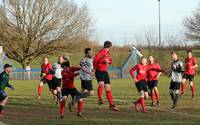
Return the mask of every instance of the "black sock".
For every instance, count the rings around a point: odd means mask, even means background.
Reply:
[[[171,93],[170,94],[171,98],[174,104],[174,102],[175,96],[173,92]]]
[[[79,100],[81,98],[85,98],[89,96],[89,93],[87,92],[82,93],[79,97]]]
[[[174,103],[174,107],[176,107],[179,99],[179,94],[175,94]]]

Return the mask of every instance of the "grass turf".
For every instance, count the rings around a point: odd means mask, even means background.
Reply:
[[[62,121],[58,118],[59,114],[59,106],[55,104],[51,95],[48,91],[48,87],[45,85],[43,90],[42,101],[41,103],[37,102],[35,98],[37,94],[37,86],[39,81],[34,80],[32,81],[10,81],[15,86],[16,90],[15,91],[7,90],[9,97],[9,101],[6,107],[6,114],[5,118],[1,118],[0,121],[1,121],[10,125],[68,125],[103,125],[101,124],[110,125],[133,125],[131,124],[140,125],[146,124],[151,125],[188,125],[188,124],[192,125],[199,124],[200,118],[200,110],[199,93],[200,86],[198,77],[195,78],[196,91],[196,95],[194,99],[191,99],[191,93],[188,84],[186,93],[180,100],[177,110],[173,112],[169,110],[172,104],[170,97],[168,93],[168,89],[170,80],[166,77],[162,77],[159,82],[159,87],[161,98],[161,107],[150,107],[151,101],[149,98],[146,102],[147,108],[147,113],[136,112],[132,104],[132,101],[138,99],[138,94],[134,85],[132,79],[113,79],[111,86],[113,91],[113,95],[116,100],[117,105],[121,111],[119,112],[115,112],[108,110],[108,102],[101,106],[97,105],[97,95],[85,99],[84,104],[84,111],[83,113],[84,117],[80,118],[76,116],[76,105],[73,109],[73,111],[71,114],[66,107],[65,117]],[[80,88],[80,80],[76,80],[76,85],[79,90]],[[97,86],[95,79],[93,83],[96,92]]]

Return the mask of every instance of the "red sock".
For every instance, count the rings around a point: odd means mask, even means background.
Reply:
[[[98,89],[98,96],[99,100],[102,100],[103,92],[103,85],[101,84],[99,84]]]
[[[62,101],[60,104],[60,115],[64,115],[65,107],[65,101]]]
[[[78,113],[81,113],[83,109],[83,102],[82,101],[78,101]]]
[[[42,92],[42,86],[38,85],[38,96],[41,96]]]
[[[137,104],[141,103],[141,99],[139,99],[135,101],[135,104]]]
[[[192,96],[194,96],[195,92],[195,87],[193,86],[195,85],[191,86]]]
[[[112,94],[110,90],[108,90],[107,92],[106,90],[106,95],[108,100],[111,106],[112,104],[113,106],[113,99]]]
[[[140,101],[141,101],[142,109],[143,112],[147,112],[146,111],[145,101],[144,98],[141,98]]]
[[[154,94],[156,93],[152,92],[151,95],[152,103],[154,103]]]
[[[182,94],[184,94],[186,89],[186,84],[183,84],[182,82]]]
[[[156,99],[158,103],[160,99],[159,93],[155,93]]]

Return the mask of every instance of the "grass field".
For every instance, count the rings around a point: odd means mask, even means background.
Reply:
[[[75,106],[72,113],[69,112],[66,106],[66,111],[65,118],[62,120],[59,119],[58,107],[53,100],[50,93],[49,93],[46,85],[44,88],[42,102],[38,103],[34,98],[36,97],[37,93],[37,89],[38,81],[10,81],[15,86],[16,90],[15,91],[7,90],[9,97],[9,102],[6,108],[6,117],[0,120],[1,121],[9,125],[74,125],[137,125],[145,125],[143,124],[152,125],[191,125],[199,125],[200,117],[200,91],[199,93],[200,87],[199,83],[200,81],[198,77],[195,79],[196,87],[196,97],[192,100],[189,86],[187,84],[187,90],[186,94],[182,97],[179,103],[177,110],[173,112],[169,110],[172,103],[169,94],[168,95],[169,78],[165,77],[162,77],[159,83],[159,87],[161,96],[161,107],[151,107],[150,104],[151,102],[149,98],[146,102],[147,106],[147,113],[141,113],[135,111],[132,105],[132,101],[138,98],[137,92],[133,83],[131,79],[116,79],[112,80],[112,86],[113,94],[116,100],[117,106],[122,110],[119,112],[115,112],[108,110],[108,102],[101,106],[97,105],[97,95],[96,95],[85,100],[84,107],[84,117],[80,118],[76,116],[76,108]],[[80,88],[80,81],[76,79],[77,88]],[[94,87],[96,92],[97,86],[96,81],[94,81]],[[124,101],[119,104],[119,100]]]

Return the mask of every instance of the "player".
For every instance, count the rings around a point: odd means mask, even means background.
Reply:
[[[147,72],[148,70],[147,59],[144,57],[141,58],[141,63],[136,65],[136,66],[133,67],[130,71],[130,73],[133,78],[135,82],[136,87],[140,95],[139,99],[136,101],[134,103],[136,110],[137,111],[139,111],[139,104],[141,104],[142,108],[142,112],[144,113],[146,112],[145,99],[147,99],[149,97],[148,92],[146,78],[147,80]],[[136,70],[136,75],[135,73]]]
[[[160,66],[158,65],[160,64],[155,63],[155,60],[153,56],[149,56],[149,62],[150,62],[148,66],[148,76],[147,74],[148,78],[148,88],[150,91],[150,93],[152,101],[152,106],[155,106],[156,103],[154,101],[154,95],[156,96],[157,104],[159,107],[160,105],[159,92],[157,87],[159,76],[160,78],[161,72],[155,71],[157,70],[161,70]]]
[[[8,100],[8,97],[6,93],[5,92],[5,88],[8,87],[12,90],[14,90],[14,88],[9,82],[9,76],[12,71],[12,65],[8,64],[5,64],[4,66],[4,70],[0,75],[0,117],[4,117],[4,107],[5,107]]]
[[[75,87],[74,82],[74,78],[79,75],[79,72],[76,72],[80,70],[80,68],[78,67],[70,67],[70,63],[69,61],[62,63],[63,68],[62,75],[63,79],[62,90],[62,100],[60,104],[60,116],[62,120],[64,118],[64,114],[65,104],[67,100],[67,98],[70,94],[73,98],[73,96],[79,96],[81,95]],[[78,111],[77,115],[80,117],[82,117],[83,102],[82,99],[79,99],[78,102]],[[71,104],[70,106],[69,104],[70,113],[71,111],[71,107],[75,104]]]
[[[53,71],[52,87],[53,91],[54,94],[57,95],[57,103],[61,101],[62,101],[61,89],[62,79],[62,72],[63,70],[62,65],[67,59],[63,56],[62,55],[58,57],[58,62],[54,63],[52,67]]]
[[[171,63],[171,74],[170,72],[171,77],[170,90],[170,95],[173,102],[173,105],[171,109],[173,112],[176,109],[179,98],[180,90],[180,85],[182,81],[182,75],[184,71],[183,61],[182,63],[182,61],[178,59],[178,56],[176,52],[172,52],[172,59],[173,61]]]
[[[195,93],[195,88],[194,83],[193,81],[196,69],[198,67],[196,58],[192,55],[192,50],[188,50],[187,53],[188,54],[186,59],[185,60],[185,71],[183,76],[182,87],[182,92],[181,96],[182,95],[184,94],[186,89],[186,85],[185,84],[188,79],[189,81],[189,83],[191,88],[192,94],[192,98],[194,97]]]
[[[110,41],[106,41],[105,40],[103,49],[100,50],[96,55],[93,62],[94,69],[96,70],[95,73],[95,75],[99,85],[98,86],[98,93],[99,105],[102,105],[104,103],[103,100],[102,95],[103,97],[103,87],[105,87],[106,92],[106,96],[109,102],[110,106],[109,105],[110,110],[119,111],[119,110],[115,105],[113,101],[113,97],[111,92],[110,81],[108,70],[109,66],[109,64],[112,64],[112,59],[109,52],[110,52],[111,46],[112,48],[112,43]]]
[[[39,99],[41,99],[43,84],[46,84],[46,82],[49,88],[49,91],[53,92],[52,91],[52,76],[53,78],[52,71],[52,66],[49,62],[48,57],[44,57],[43,60],[43,64],[41,66],[41,77],[40,75],[41,79],[40,84],[38,86],[38,94],[37,99],[41,100]]]
[[[85,58],[81,60],[80,65],[81,69],[80,70],[81,88],[82,89],[81,92],[82,93],[80,97],[78,97],[78,99],[81,98],[86,98],[86,97],[94,95],[93,85],[92,84],[92,80],[94,76],[93,60],[93,52],[91,48],[85,48]]]

